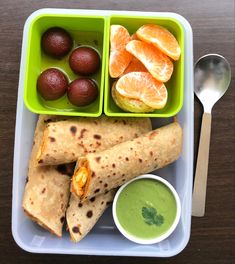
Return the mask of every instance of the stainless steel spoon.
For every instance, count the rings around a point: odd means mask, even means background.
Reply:
[[[204,109],[202,120],[200,139],[199,146],[196,169],[195,177],[193,194],[192,213],[193,216],[204,216],[205,212],[206,191],[207,179],[208,168],[209,152],[210,141],[211,127],[211,112],[214,105],[224,94],[228,88],[231,80],[231,70],[230,66],[228,62],[223,56],[216,54],[209,54],[202,57],[196,62],[194,70],[195,80],[195,84],[194,91],[199,99],[203,105]]]

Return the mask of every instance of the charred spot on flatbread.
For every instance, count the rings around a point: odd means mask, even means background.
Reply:
[[[99,189],[97,189],[93,192],[96,193],[97,193],[101,190]]]
[[[96,141],[96,143],[97,147],[101,146],[101,142]]]
[[[90,210],[89,210],[86,215],[89,219],[90,218],[93,216],[93,212]]]
[[[92,202],[96,201],[95,200],[95,197],[93,197],[89,200]]]
[[[95,139],[100,140],[101,139],[101,135],[98,134],[94,134],[93,136]]]
[[[115,163],[113,163],[112,166],[114,169],[116,167]]]
[[[74,226],[72,229],[73,233],[80,233],[78,234],[82,235],[78,226]]]
[[[53,137],[49,137],[50,141],[51,142],[55,142],[57,140]]]
[[[80,134],[78,138],[78,139],[82,139],[84,137],[84,133],[87,132],[87,129],[83,128],[82,130],[81,128]]]
[[[77,127],[76,126],[72,126],[71,125],[70,130],[73,136],[75,136],[77,131]]]
[[[82,203],[78,203],[78,207],[80,208],[84,205]]]
[[[99,163],[101,158],[100,155],[99,157],[95,157],[96,162]]]
[[[65,218],[63,215],[60,219],[60,221],[63,225]]]
[[[46,189],[45,187],[44,187],[41,192],[42,194],[45,193]]]
[[[43,163],[43,160],[41,158],[38,162],[39,164]]]

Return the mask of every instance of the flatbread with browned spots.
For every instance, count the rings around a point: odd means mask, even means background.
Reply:
[[[121,143],[99,153],[91,153],[78,159],[75,171],[72,180],[71,191],[81,198],[83,201],[92,197],[106,192],[123,184],[131,179],[143,174],[148,173],[165,166],[177,160],[181,152],[182,144],[182,129],[179,124],[179,123],[175,122],[168,125],[152,131],[135,139]]]
[[[53,122],[48,123],[44,132],[42,141],[37,156],[38,165],[54,165],[68,163],[76,161],[80,157],[88,153],[97,153],[119,143],[132,139],[146,133],[152,129],[150,118],[111,118],[104,116],[97,118],[85,118],[81,117],[77,118],[73,118],[67,121]]]
[[[105,210],[112,201],[114,197],[115,191],[113,190],[111,191],[92,198],[88,200],[83,203],[81,203],[79,198],[72,194],[70,199],[68,208],[66,213],[66,217],[68,228],[72,242],[78,242],[87,235],[96,223]]]
[[[62,229],[65,218],[65,213],[70,193],[69,191],[70,181],[69,175],[71,176],[73,172],[73,166],[68,165],[52,166],[37,166],[36,156],[42,137],[45,126],[48,122],[55,121],[62,118],[62,117],[49,116],[41,115],[37,123],[31,155],[28,168],[28,175],[23,198],[22,206],[26,214],[33,220],[43,227],[59,237],[62,236]]]

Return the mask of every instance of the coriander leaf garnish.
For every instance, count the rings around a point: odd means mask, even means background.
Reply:
[[[146,206],[142,207],[142,215],[146,224],[151,225],[156,224],[154,225],[159,226],[163,224],[164,222],[164,218],[161,214],[157,214],[157,210],[153,207],[144,207]]]

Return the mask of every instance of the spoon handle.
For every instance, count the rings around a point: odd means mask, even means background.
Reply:
[[[207,181],[208,168],[209,152],[210,143],[211,125],[211,117],[212,119],[211,113],[204,113],[202,119],[199,147],[197,161],[193,192],[192,203],[192,215],[200,217],[204,216],[205,212],[206,193]]]

